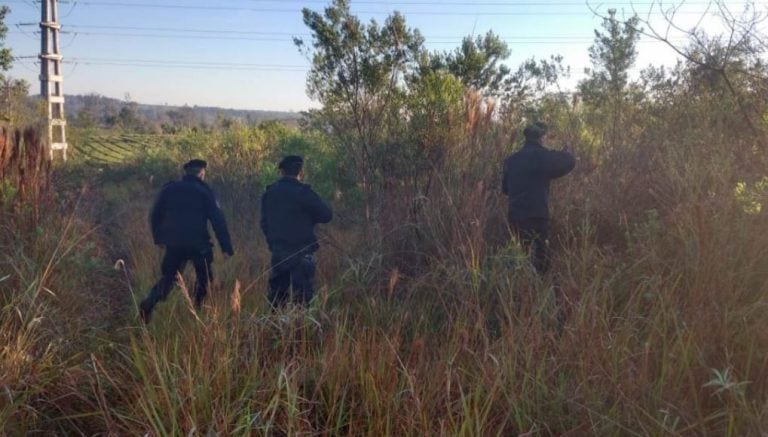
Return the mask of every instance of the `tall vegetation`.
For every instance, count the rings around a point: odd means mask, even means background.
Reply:
[[[381,26],[373,20],[368,24],[361,23],[357,17],[351,14],[348,0],[336,0],[323,14],[307,9],[303,11],[305,25],[312,31],[313,40],[311,45],[298,38],[296,44],[310,55],[313,67],[308,76],[307,83],[308,94],[319,101],[324,107],[314,114],[319,123],[330,127],[342,147],[349,151],[355,173],[371,205],[379,188],[378,182],[382,179],[382,162],[387,154],[398,153],[390,145],[399,139],[401,114],[400,109],[404,101],[403,82],[423,49],[423,39],[419,32],[408,28],[402,15],[396,13],[386,19]]]
[[[12,206],[18,208],[30,207],[34,208],[34,219],[39,218],[40,208],[50,191],[51,185],[51,163],[48,157],[48,153],[36,130],[29,128],[23,131],[19,130],[12,132],[3,126],[0,130],[0,201],[4,207]]]
[[[459,49],[442,53],[425,52],[421,35],[396,13],[382,23],[361,23],[344,0],[337,0],[322,12],[303,12],[312,40],[298,43],[313,62],[307,89],[322,104],[299,130],[268,122],[257,127],[233,124],[214,130],[182,130],[107,163],[82,159],[50,170],[58,184],[48,197],[3,205],[0,240],[0,330],[0,433],[116,434],[329,435],[757,435],[767,433],[768,337],[762,310],[768,302],[768,206],[768,157],[764,148],[768,122],[766,50],[758,27],[735,21],[732,39],[693,33],[679,65],[631,74],[639,32],[654,34],[649,24],[608,15],[590,50],[594,65],[575,96],[560,88],[568,69],[559,57],[528,60],[515,69],[503,66],[508,51],[494,34],[465,39]],[[196,314],[182,289],[162,305],[149,328],[136,323],[135,303],[155,280],[160,258],[145,224],[151,194],[177,173],[179,162],[198,156],[209,158],[210,181],[229,217],[238,256],[215,265],[217,278],[208,307]],[[319,294],[309,309],[270,313],[264,298],[269,254],[255,230],[260,192],[276,176],[275,161],[288,152],[307,155],[309,181],[335,205],[337,221],[321,231]],[[537,278],[508,232],[499,185],[501,160],[518,146],[518,127],[535,119],[552,124],[551,143],[571,142],[579,158],[576,172],[554,187],[553,276]],[[29,212],[36,203],[48,213],[23,231],[7,224]],[[554,289],[562,291],[563,330],[557,328]]]
[[[11,10],[8,6],[0,6],[0,87],[2,87],[2,92],[0,92],[0,122],[11,123],[17,125],[21,125],[32,122],[35,109],[34,105],[28,101],[27,96],[29,89],[29,85],[26,81],[15,79],[7,75],[13,64],[13,57],[11,48],[5,46],[5,40],[8,30],[6,19]]]
[[[0,71],[5,72],[9,70],[12,64],[12,54],[11,49],[5,46],[4,41],[8,32],[8,28],[5,23],[6,17],[10,12],[10,8],[4,4],[0,9]],[[1,75],[0,79],[4,79]]]
[[[605,126],[606,130],[597,140],[605,147],[612,149],[624,140],[625,134],[632,124],[627,113],[632,103],[627,101],[632,95],[627,91],[630,85],[629,72],[634,65],[637,55],[636,43],[640,36],[639,19],[635,16],[623,23],[619,22],[616,17],[616,10],[611,9],[603,24],[604,33],[595,30],[595,42],[590,49],[590,57],[593,67],[589,72],[588,78],[580,83],[579,89],[590,116],[603,119],[591,121],[593,125]]]

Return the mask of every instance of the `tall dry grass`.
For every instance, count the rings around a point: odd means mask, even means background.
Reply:
[[[466,135],[450,147],[449,166],[434,169],[435,187],[428,196],[391,186],[386,213],[409,219],[385,221],[383,244],[373,244],[347,223],[325,230],[319,295],[311,309],[270,316],[264,301],[266,252],[250,221],[233,221],[234,231],[245,243],[233,265],[218,265],[222,273],[210,307],[198,319],[189,314],[185,300],[177,297],[161,307],[158,323],[136,333],[115,362],[101,364],[102,386],[90,396],[107,400],[99,409],[105,427],[119,432],[256,434],[457,435],[570,434],[574,435],[751,434],[765,432],[765,342],[760,315],[766,296],[765,216],[747,213],[733,195],[729,170],[712,166],[722,158],[714,155],[682,166],[673,153],[651,157],[661,164],[649,176],[643,164],[618,179],[614,168],[581,171],[557,185],[556,275],[542,280],[535,276],[506,232],[496,165],[505,153],[506,134],[493,125],[489,107],[470,105]],[[151,285],[159,252],[148,252],[149,238],[139,215],[126,218],[137,287],[142,293]],[[567,319],[561,334],[558,330],[555,288],[561,290]],[[243,283],[241,313],[229,309],[236,278]],[[700,186],[720,187],[702,196]],[[652,176],[660,182],[642,185]]]
[[[430,185],[390,184],[382,195],[381,235],[375,236],[352,216],[356,207],[342,204],[340,220],[321,232],[319,292],[311,307],[271,314],[264,299],[269,256],[256,227],[258,182],[229,181],[223,170],[214,180],[236,240],[237,257],[215,263],[216,282],[204,311],[194,314],[183,286],[159,307],[151,325],[145,328],[135,319],[135,304],[157,278],[161,252],[152,246],[145,220],[151,197],[166,176],[149,178],[144,169],[129,166],[99,177],[72,216],[71,227],[46,227],[45,238],[32,238],[2,264],[10,274],[3,286],[3,389],[14,394],[2,398],[3,432],[11,434],[39,431],[82,434],[225,435],[759,435],[768,431],[766,362],[768,342],[762,311],[768,301],[766,215],[734,194],[735,183],[758,177],[741,167],[744,150],[707,143],[708,129],[674,130],[668,125],[649,126],[641,142],[613,151],[615,159],[595,162],[587,141],[575,138],[580,158],[578,171],[554,185],[554,275],[538,279],[506,229],[504,199],[499,195],[500,166],[513,134],[495,124],[493,107],[469,95],[459,132],[445,147],[446,159],[424,174]],[[120,271],[103,271],[75,256],[86,243],[101,267],[121,258]],[[7,232],[2,244],[18,246],[24,237]],[[100,304],[113,308],[113,317],[91,313]],[[50,318],[51,325],[30,323],[37,317]],[[109,302],[93,302],[98,289]],[[82,313],[93,316],[72,325]],[[560,330],[558,311],[567,316]],[[62,297],[52,300],[46,287]],[[765,201],[756,191],[752,200]]]
[[[31,208],[33,220],[38,220],[41,214],[40,207],[45,201],[50,192],[51,184],[51,164],[47,157],[47,150],[36,128],[19,129],[13,130],[3,125],[0,129],[0,198],[3,208],[19,208],[24,207]],[[6,220],[13,218],[13,215],[7,215]],[[23,224],[17,222],[17,227]]]

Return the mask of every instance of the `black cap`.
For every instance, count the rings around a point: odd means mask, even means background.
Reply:
[[[196,169],[205,169],[207,166],[207,162],[203,160],[199,159],[193,159],[183,165],[183,169],[186,170],[195,168]]]
[[[524,129],[523,133],[526,139],[536,140],[540,139],[547,134],[548,127],[545,123],[541,122],[536,122],[531,124],[530,124]]]
[[[294,168],[298,166],[300,169],[304,161],[302,157],[297,155],[288,155],[283,158],[280,162],[278,166],[279,169],[284,170],[290,168]]]

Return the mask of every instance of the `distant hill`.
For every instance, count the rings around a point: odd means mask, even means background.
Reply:
[[[223,120],[231,121],[235,120],[248,124],[256,124],[266,121],[280,121],[290,124],[296,124],[302,115],[297,112],[271,111],[265,110],[246,110],[199,106],[179,106],[143,104],[138,102],[126,101],[94,94],[84,95],[67,95],[65,99],[65,109],[68,119],[76,125],[86,125],[90,123],[95,125],[108,126],[120,121],[124,124],[133,121],[146,125],[154,125],[173,124],[210,126]]]

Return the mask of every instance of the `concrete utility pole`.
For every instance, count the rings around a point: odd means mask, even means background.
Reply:
[[[41,67],[40,79],[41,83],[41,97],[47,102],[47,116],[48,142],[51,160],[54,156],[54,151],[58,150],[62,151],[62,158],[67,161],[66,123],[64,112],[64,97],[62,87],[63,78],[61,65],[62,57],[60,50],[59,38],[60,24],[58,20],[58,0],[41,0],[42,5],[40,26],[41,30],[41,51],[40,55]]]

